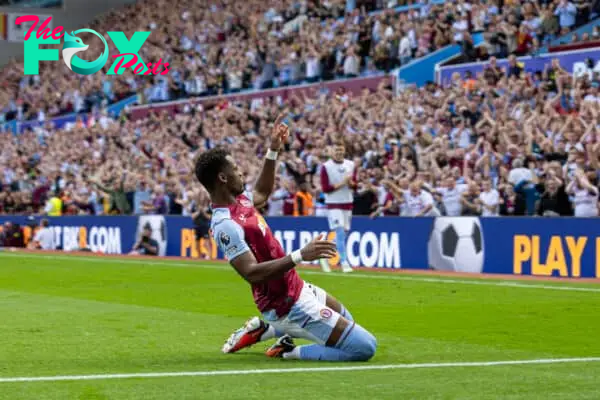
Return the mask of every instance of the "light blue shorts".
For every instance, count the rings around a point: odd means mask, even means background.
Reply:
[[[273,312],[267,312],[263,313],[263,318],[277,330],[280,334],[287,334],[295,338],[301,338],[313,341],[318,344],[324,345],[328,340],[340,317],[340,314],[325,305],[327,294],[323,289],[308,283],[305,281],[300,296],[287,315],[278,319]]]

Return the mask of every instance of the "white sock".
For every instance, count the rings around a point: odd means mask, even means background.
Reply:
[[[272,325],[268,325],[268,327],[266,331],[261,335],[260,340],[261,341],[263,341],[271,339],[276,337],[276,333],[275,329]]]
[[[283,358],[286,359],[300,359],[300,346],[297,346],[291,351],[283,354]]]

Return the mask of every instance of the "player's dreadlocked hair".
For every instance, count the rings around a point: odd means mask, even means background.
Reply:
[[[227,162],[226,157],[230,154],[223,148],[217,147],[201,153],[197,157],[195,163],[195,174],[200,183],[209,191],[213,191],[216,186],[218,174],[222,171]]]

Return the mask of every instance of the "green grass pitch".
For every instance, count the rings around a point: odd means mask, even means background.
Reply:
[[[115,259],[95,257],[46,256],[0,252],[0,399],[85,399],[162,399],[336,399],[600,399],[600,358],[566,363],[498,365],[484,366],[481,362],[600,357],[600,286],[589,284],[534,282],[504,283],[500,281],[441,278],[357,271],[350,276],[334,273],[328,275],[312,270],[300,271],[303,278],[324,288],[343,302],[359,322],[377,336],[379,345],[375,358],[367,363],[315,363],[267,359],[264,354],[266,342],[235,355],[222,355],[219,348],[230,333],[256,312],[248,286],[226,265],[188,261]],[[225,371],[223,375],[144,377],[87,380],[11,381],[7,378],[156,373],[202,372]],[[256,370],[279,370],[290,368],[309,368],[306,372],[273,371],[259,375]],[[451,366],[457,362],[480,363],[470,366]],[[372,367],[377,369],[338,369],[338,367]]]

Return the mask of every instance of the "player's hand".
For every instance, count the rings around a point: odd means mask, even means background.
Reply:
[[[336,188],[339,189],[347,185],[349,185],[352,179],[352,176],[350,175],[348,175],[343,178],[343,179],[337,186],[336,184]]]
[[[328,259],[333,258],[336,254],[336,246],[333,242],[323,239],[325,235],[321,234],[314,239],[307,245],[303,248],[301,250],[302,259],[307,262],[321,259],[325,258]]]
[[[284,114],[280,114],[276,119],[275,124],[274,122],[271,138],[270,149],[273,151],[279,152],[283,143],[286,141],[289,134],[289,128],[287,124],[283,121],[284,117]]]

